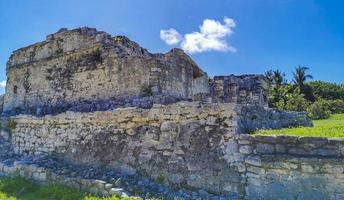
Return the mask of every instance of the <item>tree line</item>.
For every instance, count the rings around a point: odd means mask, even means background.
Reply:
[[[265,77],[268,83],[268,100],[269,106],[281,110],[304,111],[313,119],[324,119],[330,117],[331,114],[344,113],[344,84],[339,84],[320,81],[310,81],[314,77],[308,73],[309,67],[299,66],[292,72],[293,77],[291,81],[286,80],[285,73],[279,70],[270,70],[265,73]]]

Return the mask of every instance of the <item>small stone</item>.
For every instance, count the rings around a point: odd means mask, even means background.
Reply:
[[[109,195],[116,195],[121,196],[123,193],[123,189],[121,188],[111,188],[109,191]]]
[[[178,126],[175,122],[167,121],[162,123],[160,129],[162,130],[160,131],[167,132],[177,132],[178,130]]]
[[[277,144],[275,145],[276,153],[286,153],[286,149],[284,145],[281,144]]]
[[[109,189],[112,188],[113,184],[105,184],[105,189]]]
[[[260,157],[256,156],[249,156],[245,159],[245,163],[256,166],[261,166],[261,161]]]
[[[171,183],[176,184],[177,184],[181,183],[184,179],[183,175],[181,174],[173,174],[169,176],[168,179]]]
[[[309,173],[313,173],[314,171],[313,167],[311,165],[303,164],[301,166],[301,170],[304,172]]]
[[[244,154],[248,154],[252,153],[253,149],[252,146],[246,145],[244,146],[240,146],[239,148],[239,152]]]
[[[275,152],[274,145],[268,144],[266,144],[258,143],[256,147],[256,151],[259,153],[266,154],[273,154]]]

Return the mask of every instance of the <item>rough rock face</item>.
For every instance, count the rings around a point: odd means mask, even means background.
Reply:
[[[234,150],[243,156],[245,165],[245,199],[255,200],[266,199],[289,199],[293,200],[314,199],[324,200],[343,199],[344,195],[344,178],[343,174],[344,154],[343,150],[344,146],[344,140],[336,138],[331,139],[315,137],[273,136],[252,136],[243,134],[237,139],[238,148]],[[236,160],[235,156],[229,156],[228,160]]]
[[[7,83],[3,109],[5,115],[14,115],[22,113],[39,115],[60,113],[67,110],[78,111],[96,111],[131,106],[149,108],[155,103],[169,104],[182,100],[199,100],[205,102],[216,102],[267,105],[264,77],[258,75],[232,76],[218,76],[212,80],[197,66],[193,60],[180,49],[173,49],[165,54],[152,54],[124,36],[117,36],[113,37],[105,32],[101,32],[91,28],[79,28],[72,30],[62,29],[56,33],[48,36],[45,41],[14,51],[7,64]]]
[[[201,70],[197,66],[182,50],[174,49],[165,54],[152,54],[124,36],[113,37],[106,33],[89,28],[78,28],[70,31],[63,29],[56,33],[48,36],[45,41],[14,51],[7,65],[7,75],[8,79],[4,104],[4,111],[14,113],[51,113],[53,109],[57,107],[61,108],[83,103],[127,99],[138,97],[156,95],[160,94],[181,99],[188,99],[192,97],[194,79],[208,79],[206,74]]]
[[[0,95],[0,111],[2,114],[3,110],[4,100],[5,95],[3,94],[4,95]]]
[[[343,199],[343,169],[344,145],[343,141],[312,138],[280,137],[255,137],[245,134],[260,128],[278,128],[294,126],[310,126],[311,122],[305,113],[291,112],[282,112],[267,108],[265,81],[263,77],[258,75],[231,76],[218,76],[211,80],[182,50],[174,49],[165,54],[152,54],[124,36],[113,37],[106,33],[89,28],[80,28],[68,31],[64,29],[47,37],[46,41],[15,51],[8,62],[6,94],[0,101],[4,111],[0,131],[0,171],[11,175],[19,170],[20,174],[39,181],[64,181],[68,185],[78,188],[88,187],[91,191],[96,183],[98,192],[109,194],[113,188],[109,186],[105,189],[106,182],[91,181],[92,176],[87,175],[95,168],[105,169],[121,176],[146,177],[137,179],[137,186],[148,185],[156,188],[150,179],[174,189],[186,188],[190,190],[212,195],[224,195],[226,199],[286,199],[314,199],[313,194],[324,199]],[[51,158],[57,158],[59,167],[55,167],[55,161],[37,166],[34,162],[40,162]],[[181,194],[186,199],[199,199],[193,195]],[[65,164],[75,171],[66,175]],[[81,174],[79,168],[90,169]],[[199,102],[181,101],[191,99]],[[21,161],[14,161],[20,156]],[[54,169],[61,173],[55,174]],[[210,199],[207,194],[204,199]]]
[[[270,128],[286,127],[292,125],[309,125],[309,121],[305,114],[278,112],[253,105],[247,106],[232,103],[224,104],[204,104],[197,102],[181,102],[167,105],[154,105],[152,109],[120,108],[115,110],[90,113],[80,113],[68,112],[52,116],[36,117],[25,115],[19,115],[11,119],[17,124],[12,127],[12,133],[11,142],[16,153],[23,155],[53,155],[74,164],[84,166],[105,166],[129,174],[137,173],[177,188],[192,188],[196,190],[202,189],[215,194],[223,194],[229,197],[236,197],[243,196],[245,187],[241,182],[245,180],[240,170],[243,164],[241,159],[245,156],[236,150],[238,145],[235,139],[241,133],[261,127]]]
[[[216,76],[210,81],[208,93],[198,92],[193,96],[193,100],[196,100],[206,102],[216,102],[227,103],[248,104],[252,104],[261,105],[266,107],[268,106],[267,95],[267,84],[265,79],[263,75],[244,75],[240,76],[231,75],[227,76]]]
[[[242,104],[256,104],[260,105],[267,106],[268,101],[267,100],[267,95],[266,91],[267,89],[267,85],[265,79],[263,75],[247,75],[237,76],[232,75],[228,76],[216,76],[213,80],[211,86],[211,93],[214,98],[213,102],[237,103]]]

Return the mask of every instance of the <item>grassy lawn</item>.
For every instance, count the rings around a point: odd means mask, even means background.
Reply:
[[[332,115],[329,119],[321,120],[315,120],[313,121],[314,125],[314,127],[305,127],[293,128],[289,128],[274,130],[259,130],[255,132],[255,134],[264,135],[285,135],[306,136],[320,137],[339,138],[344,137],[344,114],[335,114],[337,115]]]
[[[0,200],[133,200],[133,198],[120,198],[116,196],[105,198],[97,197],[86,194],[70,188],[59,185],[43,186],[41,187],[37,185],[22,178],[14,178],[0,177]]]

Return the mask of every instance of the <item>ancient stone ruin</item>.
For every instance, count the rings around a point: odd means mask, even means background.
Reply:
[[[180,49],[173,49],[165,54],[152,54],[124,36],[112,36],[104,32],[99,32],[95,29],[86,28],[71,30],[62,29],[56,33],[48,36],[45,41],[14,51],[7,64],[7,75],[8,79],[4,104],[4,113],[12,115],[21,113],[34,114],[38,115],[63,112],[67,110],[84,111],[107,110],[111,108],[132,106],[148,108],[157,103],[167,104],[182,100],[190,100],[194,97],[202,95],[208,97],[205,101],[218,102],[225,102],[266,104],[266,95],[264,89],[264,79],[260,76],[256,75],[244,77],[214,77],[213,83],[209,83],[209,79],[206,73],[201,70],[193,60]]]
[[[89,28],[80,28],[72,30],[62,29],[42,42],[14,51],[7,64],[7,79],[6,93],[3,97],[0,142],[0,172],[9,175],[17,174],[43,183],[56,182],[100,195],[140,196],[149,194],[167,199],[344,199],[343,140],[320,138],[300,138],[289,136],[253,136],[248,134],[257,129],[297,126],[310,126],[311,122],[304,113],[278,111],[267,107],[266,83],[262,75],[222,76],[208,77],[189,56],[179,49],[174,49],[165,54],[153,54],[123,36],[114,36]]]

